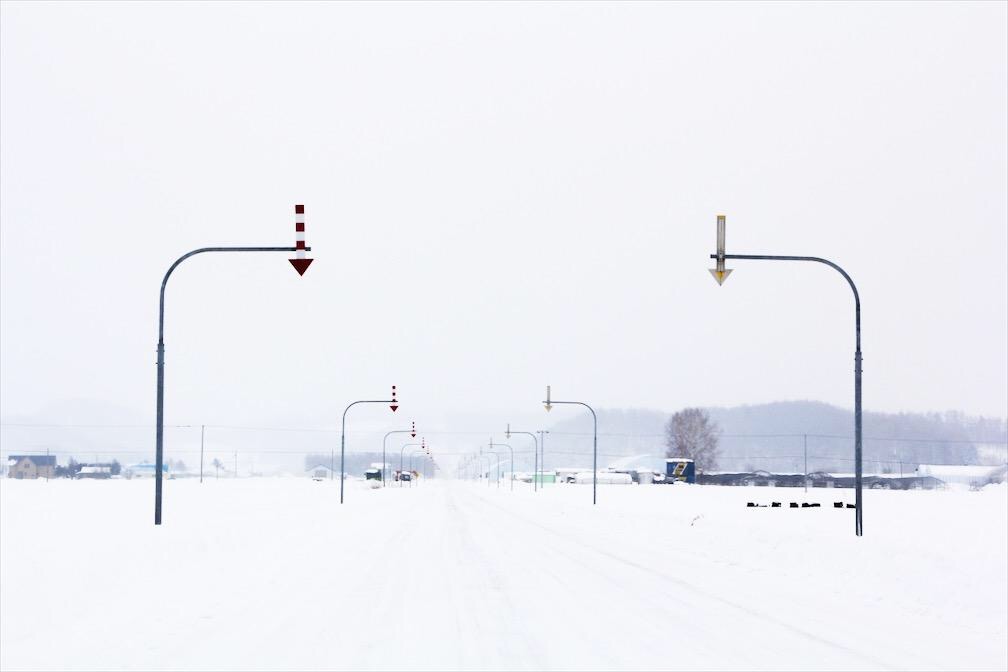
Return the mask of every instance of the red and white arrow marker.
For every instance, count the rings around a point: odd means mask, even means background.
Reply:
[[[311,258],[306,258],[305,230],[305,222],[304,205],[299,204],[295,206],[295,216],[296,246],[295,259],[288,259],[301,277],[313,261]]]
[[[394,413],[398,408],[398,404],[396,396],[396,387],[394,384],[392,387],[392,402],[390,406],[391,409]]]

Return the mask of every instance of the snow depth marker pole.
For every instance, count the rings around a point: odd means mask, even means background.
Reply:
[[[157,356],[156,409],[155,499],[155,525],[161,525],[162,513],[163,436],[164,394],[164,374],[165,370],[164,349],[164,328],[165,296],[167,283],[172,273],[183,261],[197,254],[212,252],[293,252],[303,254],[311,249],[302,240],[296,247],[206,247],[193,250],[179,257],[168,269],[163,278],[160,290]],[[302,276],[312,260],[300,258],[290,261]],[[303,221],[303,205],[297,205],[296,212],[300,209]]]
[[[716,260],[717,268],[710,271],[720,286],[732,270],[724,268],[724,259],[740,260],[805,261],[823,264],[832,268],[842,275],[849,285],[853,293],[855,314],[854,392],[855,448],[855,534],[859,537],[863,535],[862,464],[862,362],[861,339],[861,312],[859,292],[854,282],[847,272],[837,264],[825,258],[808,256],[776,255],[725,254],[725,215],[717,215],[717,251],[709,257]]]

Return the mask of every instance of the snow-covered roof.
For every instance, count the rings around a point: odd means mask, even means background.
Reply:
[[[10,455],[8,464],[11,465],[15,464],[23,459],[28,459],[33,462],[36,466],[56,466],[56,457],[52,455]]]

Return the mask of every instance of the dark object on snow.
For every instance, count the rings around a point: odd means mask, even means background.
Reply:
[[[684,458],[670,458],[666,460],[666,467],[665,482],[670,484],[675,482],[696,483],[696,473],[695,464],[692,459]]]
[[[855,504],[847,504],[846,506],[848,509],[852,509],[855,508]]]
[[[834,508],[843,508],[843,502],[834,502]]]
[[[756,507],[756,504],[753,502],[748,502],[747,504],[747,508]]]
[[[772,502],[771,507],[773,508],[777,508],[781,507],[781,503],[779,502]]]
[[[791,502],[790,504],[790,508],[799,508],[799,504],[796,502]]]

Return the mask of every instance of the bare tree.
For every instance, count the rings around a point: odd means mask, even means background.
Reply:
[[[704,472],[716,468],[720,454],[719,441],[721,430],[705,410],[698,408],[686,408],[672,415],[665,426],[666,440],[666,457],[682,457],[695,460],[697,472]]]

